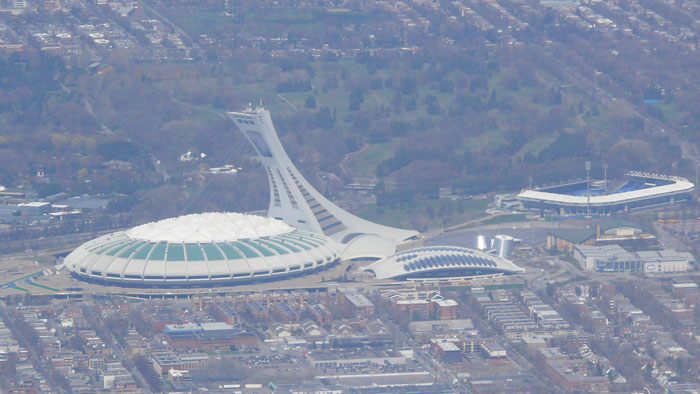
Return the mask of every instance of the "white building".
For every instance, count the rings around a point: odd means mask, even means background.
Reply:
[[[326,236],[298,230],[276,219],[235,213],[203,213],[183,216],[146,224],[127,230],[109,234],[83,244],[66,257],[63,265],[74,275],[82,279],[126,285],[147,285],[151,286],[228,284],[282,278],[316,271],[334,263],[339,259],[339,244]]]
[[[580,264],[584,270],[600,272],[633,272],[656,273],[683,272],[687,271],[690,263],[695,259],[688,253],[679,253],[673,250],[651,251],[629,252],[618,245],[607,245],[598,247],[586,245],[579,245],[574,248],[573,256]]]

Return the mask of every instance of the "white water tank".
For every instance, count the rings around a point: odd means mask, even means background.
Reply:
[[[496,253],[500,257],[505,258],[509,258],[513,250],[514,238],[508,235],[496,235],[494,238],[494,243],[493,247]]]
[[[490,248],[491,246],[491,242],[489,238],[483,235],[477,235],[479,236],[475,237],[472,243],[472,247],[475,249],[482,250],[486,250]]]

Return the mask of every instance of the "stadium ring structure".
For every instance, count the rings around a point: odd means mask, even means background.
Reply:
[[[524,270],[507,260],[498,256],[476,250],[459,247],[447,246],[434,246],[414,249],[401,252],[375,262],[363,269],[379,279],[419,279],[475,276],[493,274],[514,274],[523,273]]]
[[[146,224],[100,237],[81,245],[65,258],[64,265],[73,275],[85,280],[129,286],[175,286],[192,285],[196,286],[225,285],[247,282],[279,279],[323,269],[339,260],[338,244],[326,236],[296,229],[277,219],[237,213],[205,213],[181,216]]]
[[[526,209],[553,211],[562,214],[585,214],[590,210],[591,214],[600,215],[605,215],[613,213],[655,208],[660,206],[671,205],[692,200],[695,185],[684,178],[636,171],[632,171],[625,174],[629,181],[619,188],[599,195],[570,195],[571,190],[578,188],[586,191],[586,183],[582,182],[545,188],[537,190],[524,190],[516,198],[521,201]]]

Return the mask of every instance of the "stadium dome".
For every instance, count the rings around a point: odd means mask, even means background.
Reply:
[[[378,279],[404,279],[461,277],[499,273],[508,274],[521,273],[525,271],[504,258],[476,250],[459,247],[445,246],[437,246],[433,247],[424,247],[401,252],[378,261],[365,268],[366,271],[372,274]]]
[[[100,237],[81,245],[65,258],[64,265],[78,278],[116,284],[150,286],[230,284],[260,280],[279,279],[324,268],[338,260],[339,252],[337,243],[326,236],[298,230],[276,219],[237,213],[206,213],[187,215],[146,224]]]

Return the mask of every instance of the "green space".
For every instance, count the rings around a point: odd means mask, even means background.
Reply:
[[[398,142],[394,140],[385,143],[371,144],[367,145],[359,151],[349,154],[345,163],[345,168],[352,174],[359,177],[373,178],[374,172],[378,164],[390,156],[394,151]]]
[[[371,221],[390,226],[405,228],[415,228],[422,231],[432,228],[439,228],[454,225],[469,220],[485,210],[489,201],[485,199],[477,200],[463,200],[459,201],[441,200],[429,200],[417,201],[407,206],[401,205],[394,207],[369,204],[352,213]]]
[[[653,105],[660,109],[664,115],[665,119],[672,121],[677,119],[678,115],[678,109],[673,102],[668,102],[665,100],[663,100],[658,103]]]
[[[31,278],[33,276],[44,272],[42,270],[24,276],[7,282],[1,285],[0,286],[10,286],[16,282],[21,281],[25,279]]]
[[[334,26],[340,23],[363,23],[373,16],[363,11],[343,9],[332,9],[301,7],[286,7],[240,9],[238,13],[233,13],[208,9],[188,9],[175,12],[173,10],[160,7],[158,11],[166,15],[193,38],[202,35],[213,37],[228,33],[240,31],[244,29],[253,34],[260,35],[268,35],[271,31],[289,28],[302,32],[312,32],[322,30],[327,26]]]
[[[485,226],[488,225],[500,224],[507,223],[522,222],[527,220],[526,214],[509,214],[507,215],[503,215],[490,218],[480,223],[480,224]]]
[[[224,30],[233,31],[241,30],[241,25],[237,21],[235,16],[225,14],[212,10],[201,10],[173,13],[168,13],[172,20],[189,35],[192,37],[198,37],[202,35],[213,36]]]
[[[26,283],[30,284],[30,285],[45,289],[51,291],[56,292],[60,292],[63,290],[58,289],[48,286],[39,283],[33,282],[35,281],[26,280]]]
[[[520,150],[515,156],[520,158],[528,152],[536,156],[545,148],[549,145],[556,140],[557,135],[551,134],[553,135],[539,135],[534,137],[524,145]]]

